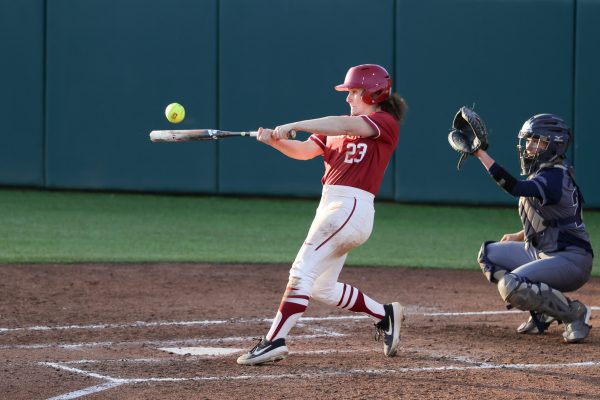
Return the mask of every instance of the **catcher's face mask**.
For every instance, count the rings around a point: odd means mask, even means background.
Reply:
[[[560,155],[564,154],[564,151],[557,151],[561,148],[565,146],[561,138],[533,134],[526,132],[519,132],[519,142],[517,148],[520,157],[521,171],[521,175],[529,175],[537,171],[543,163],[550,163],[556,159]]]
[[[535,172],[546,164],[550,164],[562,159],[566,152],[570,139],[570,130],[564,121],[555,115],[551,114],[536,114],[525,122],[518,135],[519,142],[517,148],[519,154],[521,165],[521,175],[529,175]]]

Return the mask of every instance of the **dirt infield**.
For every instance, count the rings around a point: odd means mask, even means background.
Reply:
[[[255,338],[267,331],[287,281],[288,266],[243,265],[150,264],[144,265],[0,265],[0,397],[8,399],[189,399],[367,399],[596,399],[600,398],[600,330],[593,330],[585,344],[567,345],[562,343],[563,326],[554,324],[544,336],[516,334],[515,327],[529,315],[505,309],[494,287],[477,271],[365,268],[345,268],[340,280],[355,285],[379,301],[399,301],[407,306],[409,315],[403,329],[401,350],[396,358],[386,359],[382,353],[382,343],[374,341],[371,321],[361,316],[313,303],[288,339],[291,356],[280,363],[259,367],[241,367],[234,362],[239,354],[254,345]],[[578,292],[576,297],[600,311],[600,280],[594,279]]]

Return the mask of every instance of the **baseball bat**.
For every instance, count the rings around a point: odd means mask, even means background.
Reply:
[[[211,129],[200,129],[198,130],[156,130],[150,132],[150,140],[154,142],[177,142],[198,141],[217,140],[232,137],[257,137],[257,131],[246,131],[236,132]],[[296,135],[296,131],[290,131],[288,134],[288,139],[295,139]]]

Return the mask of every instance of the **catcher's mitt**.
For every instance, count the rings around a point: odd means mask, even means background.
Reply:
[[[472,154],[480,148],[484,150],[488,149],[487,130],[483,121],[479,115],[466,105],[459,109],[454,118],[453,123],[453,130],[449,133],[448,138],[451,147],[455,150],[461,153],[457,167],[459,171],[464,161],[468,155]]]

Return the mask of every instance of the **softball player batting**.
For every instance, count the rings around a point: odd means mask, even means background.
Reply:
[[[565,342],[572,343],[583,341],[589,334],[591,327],[589,323],[591,312],[589,307],[579,301],[567,298],[562,292],[572,292],[583,286],[589,279],[592,267],[593,251],[582,217],[583,198],[575,180],[572,168],[564,158],[571,138],[571,130],[562,119],[552,114],[535,115],[525,122],[518,135],[519,143],[518,147],[521,165],[521,174],[527,176],[527,180],[517,180],[481,149],[473,153],[482,163],[499,186],[510,194],[519,197],[519,212],[523,227],[520,232],[504,235],[500,242],[484,242],[477,257],[482,270],[489,282],[496,283],[502,299],[520,310],[530,311],[531,317],[517,328],[518,333],[542,333],[554,321],[562,321],[565,325],[563,336]]]
[[[404,101],[399,95],[391,93],[392,82],[386,70],[379,65],[367,64],[353,67],[348,70],[344,83],[334,87],[339,91],[348,91],[346,100],[350,107],[350,116],[333,116],[291,123],[271,129],[259,128],[257,139],[294,159],[307,160],[322,155],[325,163],[322,196],[314,220],[290,270],[289,280],[278,310],[270,329],[254,348],[237,359],[238,364],[255,365],[282,360],[289,353],[284,339],[307,308],[311,298],[329,305],[354,312],[363,313],[374,320],[378,335],[384,336],[384,354],[390,357],[395,355],[400,338],[400,330],[404,315],[403,307],[397,302],[382,305],[354,287],[337,281],[349,251],[365,242],[371,234],[374,218],[374,198],[377,193],[387,166],[398,143],[399,128],[406,106]],[[291,130],[305,131],[313,134],[305,141],[285,140]]]

